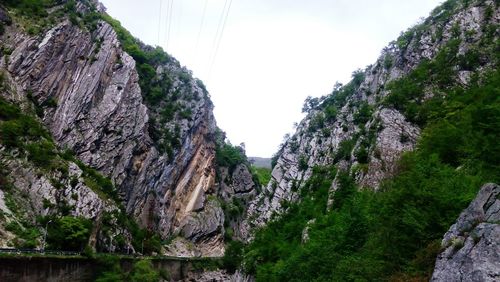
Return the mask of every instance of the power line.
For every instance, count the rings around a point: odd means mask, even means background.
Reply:
[[[219,20],[219,24],[217,24],[217,29],[215,32],[214,42],[212,44],[212,48],[209,59],[208,61],[211,62],[213,57],[214,52],[217,45],[217,39],[219,38],[219,34],[222,26],[222,24],[224,21],[224,15],[226,11],[227,2],[229,0],[224,1],[224,7],[222,8],[222,12],[220,15]],[[209,72],[210,74],[210,70],[209,68]]]
[[[158,41],[157,43],[159,47],[160,44],[160,39],[161,23],[162,8],[162,4],[163,0],[158,1],[160,2],[159,14],[158,27]]]
[[[203,7],[202,17],[199,30],[197,37],[195,48],[195,54],[197,54],[198,46],[199,46],[199,42],[201,34],[205,19],[206,13],[207,8],[208,0],[205,0],[204,9]]]
[[[183,4],[182,6],[183,1],[179,1],[177,7],[178,5],[177,20],[176,22],[177,26],[175,36],[176,38],[180,38],[181,32],[181,27],[183,26],[182,22],[183,10]]]
[[[220,31],[219,37],[217,39],[217,33],[214,43],[216,42],[215,47],[209,69],[208,76],[209,78],[211,74],[211,73],[220,45],[223,35],[230,9],[231,8],[232,0],[226,0],[223,11],[222,15],[221,20],[223,19],[222,23],[222,27]],[[225,10],[226,6],[226,5],[229,1],[229,4],[227,10]],[[221,23],[219,20],[219,26],[217,30],[218,33],[219,29]]]
[[[169,43],[170,39],[170,33],[172,22],[172,16],[173,4],[173,0],[167,0],[170,2],[168,3],[167,4],[168,8],[167,13],[167,18],[166,37],[166,49],[168,50]]]
[[[213,54],[213,52],[215,49],[219,35],[223,21],[228,0],[225,0],[223,10],[222,8],[222,13],[221,13],[217,27],[216,33],[214,39],[212,46],[212,50],[211,57]]]
[[[166,14],[165,25],[165,38],[164,36],[165,44],[165,51],[167,51],[166,49],[166,45],[168,38],[168,28],[169,20],[168,22],[169,12],[170,0],[165,0],[167,1],[166,5],[166,9],[165,16]]]

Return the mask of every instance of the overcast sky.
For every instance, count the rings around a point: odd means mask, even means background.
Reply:
[[[442,1],[436,0],[217,0],[100,0],[108,9],[109,14],[120,21],[132,34],[148,44],[162,46],[167,52],[175,57],[205,83],[215,105],[214,111],[219,127],[226,132],[232,144],[246,143],[247,156],[269,157],[276,151],[285,133],[293,133],[293,123],[300,121],[303,116],[301,110],[304,99],[308,96],[320,96],[330,93],[336,81],[347,83],[353,70],[374,63],[383,47],[396,38],[400,32],[415,24],[421,17],[425,17]],[[230,7],[220,42],[216,37],[219,22],[224,22],[223,11]],[[214,57],[214,53],[219,41],[218,54]]]

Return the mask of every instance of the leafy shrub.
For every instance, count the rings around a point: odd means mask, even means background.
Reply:
[[[234,273],[238,268],[241,264],[243,260],[243,251],[245,244],[239,241],[232,241],[227,244],[226,250],[222,259],[222,262],[224,269],[228,270],[230,273]]]
[[[404,32],[401,32],[400,36],[397,38],[396,43],[396,47],[397,45],[399,49],[404,50],[405,50],[413,38],[414,36],[414,31],[410,29]]]
[[[386,54],[384,57],[383,64],[384,69],[388,70],[392,67],[393,63],[393,59],[390,55]]]
[[[338,110],[342,108],[346,103],[348,97],[353,95],[358,89],[365,78],[365,72],[358,69],[352,73],[352,80],[345,85],[343,85],[337,82],[334,87],[334,89],[331,94],[323,98],[321,102],[317,107],[323,110],[326,120],[331,121],[335,120]]]
[[[40,231],[35,227],[31,227],[29,223],[22,222],[25,224],[23,224],[15,221],[11,221],[5,225],[5,229],[15,234],[18,237],[14,241],[14,245],[18,248],[25,248],[32,249],[38,247],[38,240],[40,237]]]
[[[481,59],[480,54],[477,50],[471,49],[470,49],[463,55],[459,55],[458,58],[458,64],[461,70],[474,71],[481,63]]]
[[[58,218],[46,218],[40,223],[47,224],[47,242],[50,248],[57,250],[78,251],[82,251],[88,242],[92,226],[91,220],[82,217],[66,216]],[[50,219],[52,221],[49,223],[48,223]]]
[[[356,192],[356,185],[354,181],[348,172],[343,171],[339,171],[337,175],[337,179],[338,187],[334,193],[332,209],[340,209]]]
[[[369,160],[369,157],[367,148],[363,146],[360,146],[356,152],[354,154],[358,162],[362,164],[367,164]]]
[[[225,143],[217,146],[216,151],[216,161],[218,166],[223,167],[228,167],[230,172],[234,170],[238,164],[242,164],[247,163],[247,158],[242,148],[237,146],[233,146],[230,144]]]
[[[50,164],[54,159],[56,155],[55,152],[55,147],[53,143],[45,140],[43,141],[26,145],[26,150],[28,153],[28,159],[36,165],[40,167],[50,167]]]
[[[351,156],[351,153],[355,145],[356,140],[354,139],[347,139],[345,140],[344,140],[339,143],[339,147],[336,153],[334,158],[334,162],[337,162],[341,160],[349,160]]]
[[[324,127],[325,117],[323,113],[318,113],[312,117],[309,123],[308,131],[310,132],[314,132],[318,129],[320,129]]]
[[[96,282],[105,282],[124,281],[124,276],[121,269],[120,264],[119,257],[112,255],[100,255],[96,257],[97,265],[98,266],[96,270],[97,273]]]
[[[314,98],[310,96],[307,96],[305,100],[302,109],[302,113],[309,113],[317,107],[319,103],[319,99],[318,98]]]
[[[335,120],[338,112],[337,108],[333,105],[328,105],[325,109],[324,111],[325,117],[326,120],[331,122]]]
[[[300,155],[298,162],[298,167],[300,171],[308,170],[306,169],[309,167],[308,162],[308,160],[306,156],[304,155]]]
[[[364,80],[365,78],[365,73],[363,70],[359,69],[352,73],[352,79],[351,83],[353,84],[355,88],[358,88]]]
[[[135,263],[134,263],[130,276],[130,280],[128,281],[137,282],[152,282],[159,281],[159,273],[153,269],[152,261],[148,260],[140,260]]]
[[[370,120],[372,113],[372,107],[365,101],[363,101],[358,108],[358,110],[354,115],[354,122],[359,125],[362,124],[364,124]]]
[[[226,219],[227,223],[228,223],[243,214],[245,207],[241,199],[234,197],[233,197],[232,201],[231,201],[227,203],[226,202],[222,203],[222,207],[227,218]]]
[[[49,134],[38,121],[29,116],[22,114],[18,107],[8,103],[7,101],[0,97],[0,120],[5,120],[0,123],[0,140],[7,148],[23,148],[25,141],[29,141],[50,140],[50,136]]]

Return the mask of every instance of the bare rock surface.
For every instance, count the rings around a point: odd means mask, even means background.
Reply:
[[[60,149],[71,149],[79,160],[110,178],[118,190],[127,212],[135,218],[141,226],[157,233],[164,239],[185,235],[196,247],[202,246],[201,241],[211,241],[210,246],[193,252],[202,255],[223,254],[224,214],[220,207],[216,207],[210,199],[219,197],[220,187],[216,184],[215,141],[216,123],[213,114],[213,105],[204,86],[173,58],[167,55],[167,61],[154,66],[157,76],[170,80],[171,86],[165,95],[183,110],[182,114],[177,112],[169,119],[162,118],[165,103],[147,103],[139,83],[139,77],[134,59],[124,51],[113,27],[100,19],[96,29],[91,31],[64,19],[35,37],[28,35],[14,23],[2,37],[3,46],[13,52],[0,60],[0,67],[6,71],[13,92],[2,95],[13,103],[28,105],[32,102],[41,108],[44,122]],[[79,212],[95,219],[99,214],[100,198],[94,198],[78,185],[69,195],[77,194],[78,201],[68,200]],[[165,142],[180,144],[166,152],[159,149],[161,140],[154,140],[151,131],[166,130],[175,134],[175,139]],[[250,192],[253,182],[239,170],[232,180],[242,182],[230,186],[234,194],[244,194]],[[46,181],[42,178],[32,181],[36,187],[29,191],[33,197],[45,197],[51,202],[53,197]],[[31,187],[25,178],[20,178],[16,186]],[[86,13],[83,2],[77,5],[79,12]],[[102,5],[96,3],[99,12],[106,11]],[[40,212],[40,201],[34,208]],[[145,51],[153,48],[143,45]]]
[[[439,255],[436,262],[434,272],[431,281],[500,281],[500,186],[496,184],[486,184],[481,189],[468,208],[461,213],[455,224],[453,224],[444,236],[442,243],[444,250]]]

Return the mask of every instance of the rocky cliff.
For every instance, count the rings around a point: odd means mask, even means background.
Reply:
[[[96,1],[48,1],[41,12],[45,19],[35,16],[30,19],[18,5],[10,4],[2,8],[2,58],[0,66],[4,80],[8,82],[9,91],[3,91],[2,96],[10,102],[26,108],[36,108],[37,119],[45,125],[59,150],[71,151],[78,160],[111,179],[128,214],[132,215],[140,225],[164,239],[177,237],[184,238],[183,249],[190,244],[190,255],[222,255],[224,248],[224,213],[220,202],[227,200],[237,193],[250,193],[254,186],[246,166],[242,164],[231,178],[236,181],[234,185],[216,185],[216,123],[212,112],[213,106],[204,85],[174,59],[160,49],[147,46],[135,39],[115,21],[105,14],[105,8]],[[18,189],[24,190],[35,199],[41,193],[51,201],[50,192],[33,193],[48,186],[43,176],[14,169],[21,164],[7,163],[7,178],[18,180],[12,184]],[[99,213],[97,208],[88,208],[85,217],[95,219]],[[75,206],[92,206],[81,200],[90,197],[79,197]],[[81,172],[70,165],[70,178]],[[92,205],[105,207],[96,195]],[[77,185],[78,193],[88,194]],[[34,214],[45,213],[38,208]],[[61,193],[71,195],[72,190]]]
[[[306,117],[297,125],[295,134],[287,136],[278,153],[274,156],[271,182],[250,204],[247,226],[258,226],[239,259],[244,270],[258,281],[429,281],[432,276],[439,281],[479,281],[497,278],[498,265],[495,222],[485,218],[494,218],[496,192],[491,192],[493,185],[487,185],[469,208],[440,243],[443,235],[484,184],[500,181],[499,168],[498,123],[500,119],[500,85],[498,48],[500,14],[497,1],[448,0],[432,11],[429,17],[401,34],[399,38],[384,48],[378,60],[364,69],[353,72],[352,80],[344,85],[336,83],[331,94],[318,98],[307,97],[303,107]]]
[[[205,86],[176,60],[161,50],[141,43],[105,13],[105,8],[96,1],[85,0],[21,1],[5,0],[0,6],[0,240],[1,246],[44,247],[43,232],[50,230],[48,238],[57,243],[54,225],[76,228],[92,248],[107,251],[161,253],[178,256],[221,256],[225,250],[225,242],[233,239],[244,241],[252,240],[254,227],[266,225],[275,215],[298,212],[275,222],[243,250],[242,243],[235,243],[228,258],[235,258],[232,267],[241,262],[259,280],[290,276],[297,280],[296,271],[310,271],[309,276],[344,273],[357,277],[401,277],[409,269],[427,269],[423,262],[433,251],[433,241],[453,220],[482,180],[497,180],[497,109],[493,97],[498,89],[498,29],[500,18],[498,1],[484,0],[469,1],[449,0],[434,10],[430,16],[389,44],[374,64],[353,73],[353,79],[345,85],[336,84],[331,94],[320,98],[308,98],[304,105],[305,118],[297,126],[296,132],[286,140],[273,160],[272,179],[262,192],[242,148],[226,143],[224,133],[218,129],[212,112],[213,106]],[[495,255],[480,261],[475,251],[488,252],[484,245],[494,245],[495,226],[496,186],[488,185],[444,238],[444,252],[436,263],[435,280],[447,280],[453,267],[460,265],[463,277],[493,274]],[[198,280],[253,279],[240,273],[232,276],[224,271],[201,273]],[[418,150],[407,167],[400,161],[404,152]],[[426,130],[431,119],[443,121],[437,133]],[[421,142],[426,132],[433,138],[429,153]],[[364,194],[362,190],[377,191],[387,182],[385,193]],[[362,273],[352,272],[352,262],[358,262]],[[450,149],[449,143],[459,141],[460,149]],[[477,108],[469,107],[471,99],[479,100]],[[427,209],[421,206],[429,201],[437,206]],[[323,255],[322,259],[310,260],[311,255]],[[411,176],[397,178],[402,170]],[[435,212],[443,206],[445,216]],[[380,229],[380,222],[386,222],[388,227]],[[84,245],[74,245],[73,249],[81,250]],[[331,264],[318,270],[325,261]]]
[[[451,226],[449,230],[444,236],[442,243],[443,250],[439,255],[437,259],[434,272],[431,281],[497,281],[500,277],[500,194],[500,186],[493,184],[486,184],[481,189],[476,197],[471,203],[468,208],[461,213],[455,224]]]
[[[416,108],[425,101],[442,96],[445,90],[457,86],[465,87],[482,73],[495,69],[495,39],[498,35],[498,25],[500,18],[497,1],[448,1],[435,9],[429,17],[405,32],[385,48],[375,63],[353,73],[353,79],[345,85],[337,83],[330,95],[318,98],[307,98],[303,110],[307,115],[298,125],[294,134],[287,138],[276,155],[271,180],[265,191],[252,202],[250,208],[251,224],[262,225],[270,219],[273,214],[284,212],[283,203],[299,201],[299,189],[311,175],[315,166],[336,166],[339,172],[347,172],[353,176],[359,186],[377,190],[382,181],[397,173],[397,163],[403,153],[414,149],[426,120],[425,113],[418,113]],[[441,77],[429,75],[425,82],[416,84],[415,88],[399,92],[401,84],[408,84],[405,77],[417,82],[417,73],[426,63],[440,65],[450,65],[449,71]],[[331,184],[330,192],[332,196],[338,188],[338,176]],[[444,76],[449,80],[440,81]]]

